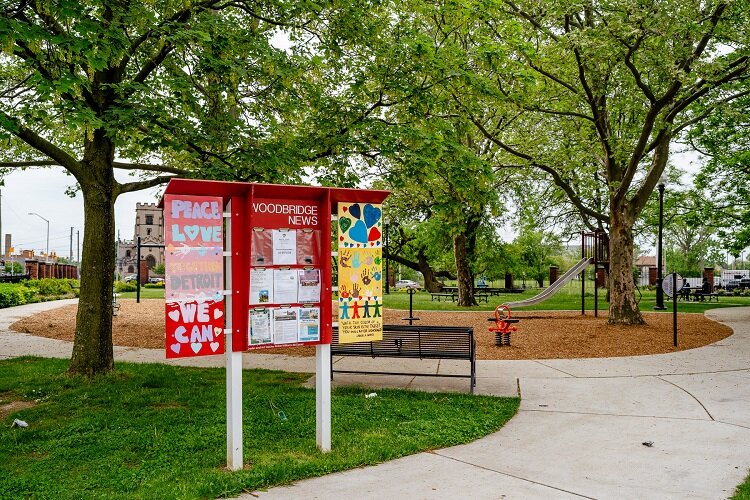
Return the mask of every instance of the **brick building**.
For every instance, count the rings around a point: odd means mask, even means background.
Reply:
[[[116,269],[120,275],[136,274],[137,270],[137,254],[136,241],[140,235],[142,245],[149,244],[155,244],[164,245],[163,210],[154,203],[137,203],[136,208],[135,227],[133,239],[129,241],[118,239]],[[141,258],[145,260],[147,266],[150,270],[156,265],[164,263],[164,248],[141,248]]]

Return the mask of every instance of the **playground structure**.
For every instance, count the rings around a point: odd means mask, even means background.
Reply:
[[[577,275],[581,273],[581,312],[585,315],[585,280],[583,274],[587,266],[594,264],[595,273],[595,281],[594,306],[595,316],[598,316],[598,289],[599,281],[596,277],[599,268],[603,268],[607,273],[609,269],[609,240],[608,235],[605,231],[582,232],[581,260],[578,262],[561,277],[536,296],[527,299],[504,303],[510,314],[510,308],[530,306],[538,304],[553,296]]]
[[[495,333],[496,343],[497,346],[510,345],[510,339],[511,333],[517,331],[515,324],[520,320],[511,318],[511,311],[507,304],[501,304],[496,307],[494,318],[489,318],[489,321],[495,321],[495,326],[489,328],[489,331]]]

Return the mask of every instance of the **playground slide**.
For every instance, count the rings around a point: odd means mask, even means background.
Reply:
[[[512,308],[535,305],[544,301],[556,293],[575,276],[579,274],[587,266],[593,263],[593,258],[584,258],[571,268],[565,274],[539,294],[533,297],[523,300],[511,302],[507,302],[506,305]]]

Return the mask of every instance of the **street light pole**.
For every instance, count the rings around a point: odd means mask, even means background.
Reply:
[[[40,218],[46,222],[47,223],[46,242],[46,247],[45,262],[49,262],[49,235],[50,221],[37,213],[28,213],[28,215],[34,215]]]
[[[665,179],[663,176],[659,182],[658,186],[659,196],[659,216],[658,231],[657,254],[657,263],[656,304],[653,310],[665,310],[663,288],[662,290],[663,274],[662,266],[663,260],[663,203],[665,187]]]

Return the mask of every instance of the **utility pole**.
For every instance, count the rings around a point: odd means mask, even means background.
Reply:
[[[74,229],[72,226],[70,229],[70,245],[69,260],[72,264],[73,258],[73,233]]]
[[[76,231],[77,239],[77,249],[76,260],[78,271],[78,278],[80,279],[81,274],[80,257],[80,231],[78,230]]]

